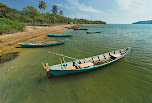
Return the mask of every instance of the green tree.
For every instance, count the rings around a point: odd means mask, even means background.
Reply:
[[[60,24],[62,20],[63,21],[62,19],[63,13],[63,12],[61,9],[59,13],[60,16]]]
[[[42,14],[43,14],[43,10],[47,9],[46,8],[46,5],[44,1],[39,1],[39,8],[42,9]],[[43,16],[44,15],[42,15],[42,16]]]
[[[7,18],[7,14],[8,14],[10,10],[4,3],[3,5],[0,1],[0,18],[4,18],[2,17]]]
[[[60,10],[59,15],[62,16],[63,16],[63,12],[64,11]]]
[[[24,7],[23,10],[25,13],[25,14],[30,16],[32,23],[33,26],[34,24],[34,20],[37,15],[39,15],[39,13],[36,8],[35,8],[32,6],[26,6],[28,7]]]
[[[54,17],[54,23],[56,23],[56,18],[58,11],[58,7],[55,5],[53,5],[52,8],[52,10],[51,10]]]

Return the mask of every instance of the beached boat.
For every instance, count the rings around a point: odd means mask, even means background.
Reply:
[[[73,27],[68,27],[68,29],[71,29],[78,28],[78,26],[71,26]]]
[[[90,57],[83,59],[79,59],[69,62],[65,62],[63,59],[64,63],[63,64],[61,59],[61,64],[54,65],[52,66],[48,66],[48,63],[46,63],[46,67],[42,62],[42,64],[44,68],[47,72],[47,76],[49,77],[53,76],[57,76],[67,74],[82,72],[91,70],[107,65],[112,63],[118,60],[124,56],[129,52],[130,48],[130,47],[123,49],[122,49],[115,51],[99,55],[91,57]],[[68,56],[63,56],[66,57]]]
[[[96,33],[101,33],[101,31],[88,31],[87,33],[89,34]]]
[[[25,43],[20,43],[22,42],[16,43],[22,46],[23,47],[39,47],[50,46],[62,44],[66,43],[68,40],[69,39],[65,40],[57,41],[43,42],[37,42]]]
[[[68,27],[68,29],[75,29],[72,27]]]
[[[6,61],[8,61],[16,57],[17,55],[18,57],[19,52],[10,52],[12,53],[2,54],[0,57],[0,63],[2,63]]]
[[[87,30],[89,28],[74,28],[74,30]]]
[[[70,37],[74,34],[47,34],[48,37]]]

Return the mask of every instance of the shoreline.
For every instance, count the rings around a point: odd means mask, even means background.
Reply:
[[[33,40],[38,41],[45,41],[46,36],[47,38],[46,34],[53,33],[51,34],[60,33],[66,29],[65,27],[69,27],[77,25],[75,24],[67,24],[65,25],[54,25],[50,27],[34,26],[26,26],[26,29],[28,29],[24,32],[19,32],[11,34],[6,34],[0,35],[0,55],[7,53],[14,52],[18,52],[19,50],[18,51],[16,47],[18,47],[20,46],[16,43],[21,42],[35,41]]]

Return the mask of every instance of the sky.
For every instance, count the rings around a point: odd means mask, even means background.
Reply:
[[[46,4],[47,7],[46,8],[45,12],[50,12],[51,14],[51,9],[52,5],[56,4],[58,6],[59,10],[62,10],[64,16],[72,18],[84,19],[93,20],[99,20],[107,22],[109,24],[130,24],[134,22],[148,20],[152,20],[152,8],[151,3],[152,5],[152,0],[43,0]],[[18,10],[22,10],[25,7],[30,5],[38,9],[39,13],[40,12],[42,11],[38,8],[38,4],[39,0],[0,0],[0,1],[9,7],[14,8]]]

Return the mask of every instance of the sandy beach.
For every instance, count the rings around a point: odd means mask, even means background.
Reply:
[[[46,36],[46,34],[51,33],[49,34],[53,34],[60,33],[67,28],[64,27],[68,27],[73,26],[75,25],[56,25],[48,27],[34,26],[26,26],[26,28],[25,32],[20,32],[12,34],[6,34],[0,35],[0,54],[11,52],[18,51],[16,47],[20,45],[17,45],[18,42],[22,42],[33,41],[33,40],[35,41],[39,41],[39,40],[43,41]]]

